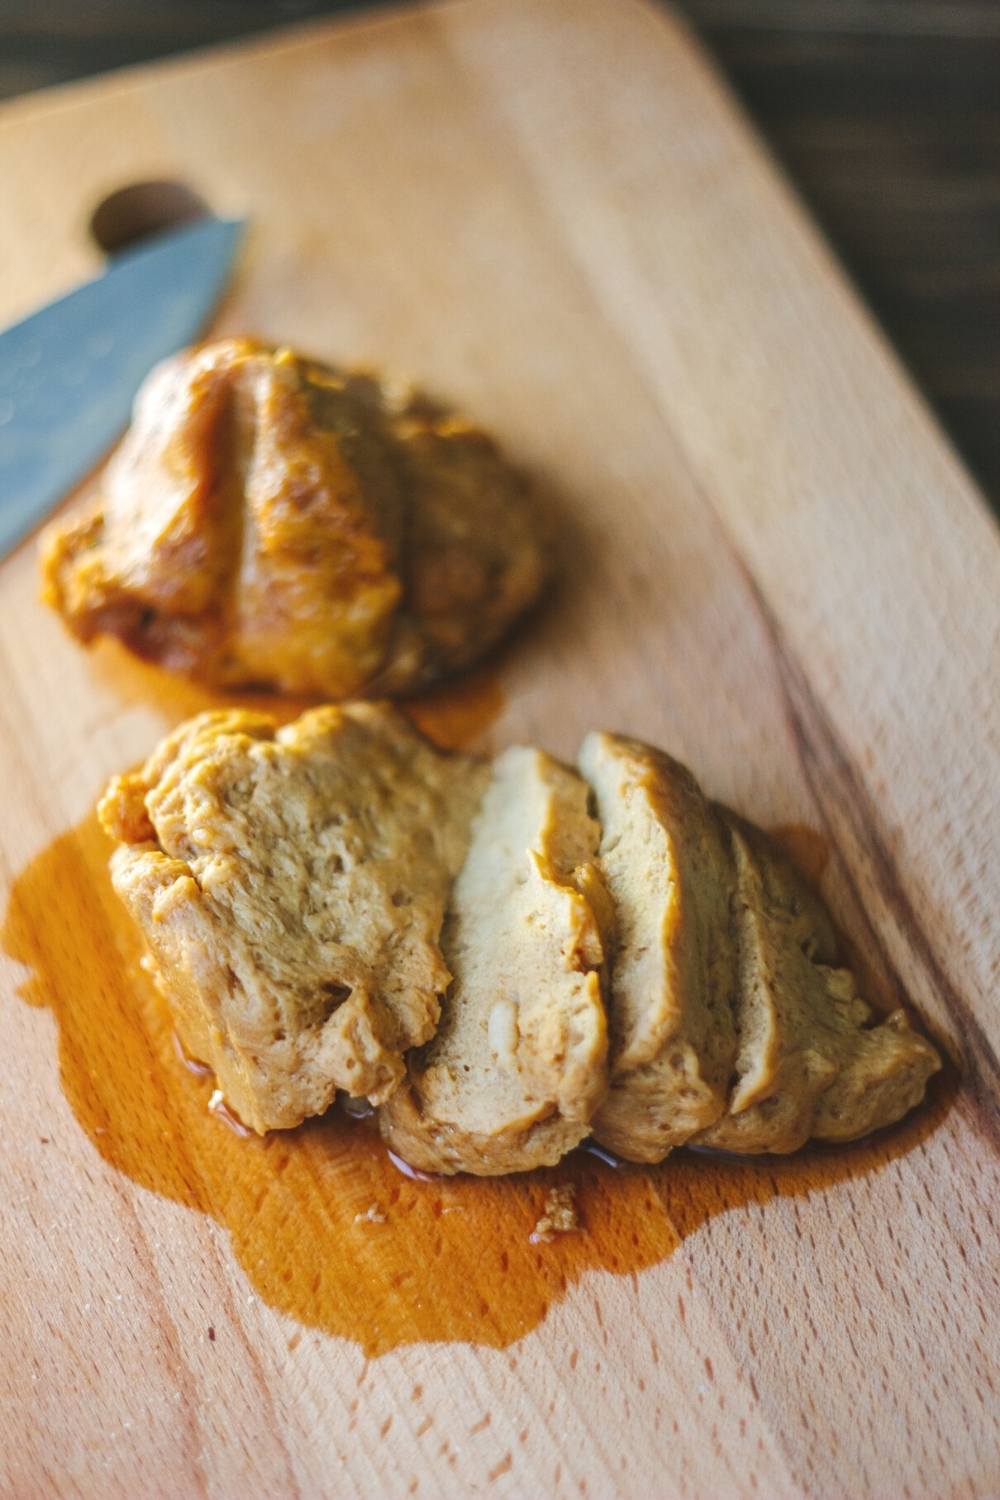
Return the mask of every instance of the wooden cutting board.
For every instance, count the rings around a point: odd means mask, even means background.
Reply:
[[[516,1185],[412,1183],[393,1175],[363,1127],[332,1123],[268,1144],[239,1141],[206,1113],[207,1083],[183,1073],[115,915],[89,810],[108,775],[144,755],[167,726],[206,700],[104,649],[82,652],[38,602],[33,541],[0,569],[3,919],[0,1276],[3,1494],[45,1496],[995,1496],[1000,1490],[997,1432],[997,694],[1000,546],[980,497],[719,81],[676,20],[630,0],[477,0],[426,12],[314,29],[26,99],[0,110],[0,319],[12,319],[95,269],[87,216],[106,192],[139,179],[174,177],[254,222],[244,262],[218,322],[340,359],[375,359],[417,375],[473,411],[558,490],[565,511],[564,586],[487,672],[425,712],[432,729],[498,746],[529,737],[569,756],[584,729],[599,723],[657,740],[695,765],[707,789],[768,825],[791,828],[881,996],[910,1002],[962,1065],[918,1119],[874,1144],[788,1163],[735,1165],[680,1154],[656,1173],[614,1173],[595,1163]],[[548,1180],[577,1182],[584,1227],[549,1246],[528,1244]]]

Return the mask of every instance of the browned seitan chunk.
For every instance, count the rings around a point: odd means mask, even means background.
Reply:
[[[444,954],[453,976],[435,1040],[409,1058],[409,1079],[378,1112],[386,1142],[412,1166],[433,1172],[508,1173],[556,1162],[586,1136],[606,1088],[606,1031],[600,973],[604,949],[593,904],[581,893],[597,883],[592,866],[599,828],[587,812],[587,790],[580,777],[539,750],[514,748],[498,758],[474,828],[467,858],[456,883],[443,937]]]
[[[57,523],[45,537],[42,562],[45,596],[81,641],[110,633],[139,655],[212,684],[268,686],[286,692],[339,698],[415,690],[468,664],[495,642],[538,594],[546,572],[543,526],[534,489],[484,430],[408,388],[364,371],[339,369],[244,338],[230,338],[176,355],[153,370],[138,395],[131,429],[101,477],[99,500],[83,518]]]
[[[289,1127],[328,1108],[337,1088],[378,1101],[387,1098],[403,1074],[403,1052],[433,1035],[449,973],[438,942],[449,891],[465,855],[468,830],[488,773],[472,760],[440,755],[400,716],[381,705],[315,709],[280,730],[269,716],[232,710],[201,714],[167,738],[141,770],[113,782],[100,808],[104,825],[120,843],[111,860],[114,886],[145,936],[159,983],[173,1009],[180,1038],[189,1052],[211,1065],[228,1104],[255,1131]]]
[[[610,1091],[593,1124],[596,1139],[626,1159],[654,1162],[716,1120],[724,1109],[736,1051],[734,1020],[736,961],[730,908],[731,862],[724,829],[690,773],[670,757],[644,744],[610,734],[591,733],[583,743],[578,763],[593,789],[602,826],[600,867],[617,912],[617,947],[609,991]]]

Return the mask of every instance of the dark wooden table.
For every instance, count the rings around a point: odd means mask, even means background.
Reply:
[[[675,0],[707,42],[995,504],[1000,502],[1000,0]],[[365,0],[0,0],[0,95],[7,95],[307,17],[361,8]]]

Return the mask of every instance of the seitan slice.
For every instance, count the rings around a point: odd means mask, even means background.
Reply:
[[[606,1031],[599,970],[604,959],[598,916],[583,890],[594,891],[597,878],[592,865],[600,831],[587,810],[587,787],[577,775],[539,750],[516,748],[497,759],[454,892],[442,942],[453,977],[435,1040],[409,1059],[409,1081],[380,1110],[380,1126],[387,1143],[412,1166],[436,1172],[506,1173],[554,1163],[586,1137],[606,1086]]]
[[[488,772],[476,762],[438,754],[403,718],[382,705],[315,709],[280,730],[270,717],[232,709],[201,714],[166,739],[141,770],[113,782],[100,808],[103,824],[121,843],[112,858],[112,882],[146,939],[160,986],[172,1006],[181,1040],[188,1051],[212,1066],[228,1104],[255,1131],[293,1126],[328,1107],[337,1088],[378,1101],[387,1097],[403,1074],[402,1053],[432,1036],[449,974],[438,943],[449,890],[464,857],[468,832]]]
[[[738,1017],[740,1040],[735,1083],[726,1115],[697,1138],[699,1144],[738,1153],[791,1152],[811,1138],[846,1141],[897,1120],[923,1097],[927,1080],[941,1065],[934,1047],[911,1028],[901,1010],[873,1027],[870,1007],[858,996],[853,974],[838,966],[837,936],[821,903],[760,831],[725,812],[735,856],[740,982]]]
[[[617,914],[617,949],[609,990],[610,1090],[593,1126],[596,1139],[626,1159],[655,1162],[723,1112],[736,1050],[734,1023],[735,955],[729,907],[730,863],[725,833],[689,771],[665,754],[637,741],[595,731],[584,740],[578,763],[593,789],[603,829],[599,862]]]

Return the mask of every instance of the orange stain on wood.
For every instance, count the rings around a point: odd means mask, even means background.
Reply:
[[[162,714],[168,728],[201,711],[235,706],[271,714],[282,724],[324,701],[316,698],[292,697],[260,692],[222,692],[169,673],[128,653],[117,641],[99,640],[90,653],[91,667],[99,682],[127,704],[153,705]],[[420,697],[403,700],[398,705],[422,732],[443,750],[481,748],[481,742],[502,711],[505,700],[495,666],[484,666],[473,670]]]
[[[478,747],[503,710],[505,699],[495,667],[485,666],[476,669],[433,692],[405,702],[401,705],[421,732],[443,749],[456,750]]]
[[[411,1342],[457,1340],[502,1348],[531,1331],[576,1280],[593,1268],[627,1275],[658,1263],[717,1213],[781,1196],[805,1194],[873,1170],[919,1143],[951,1101],[944,1095],[902,1127],[845,1151],[814,1151],[766,1164],[679,1152],[659,1169],[613,1168],[581,1151],[553,1170],[517,1178],[410,1181],[392,1166],[370,1121],[350,1120],[338,1110],[293,1131],[242,1140],[209,1112],[212,1078],[193,1075],[175,1049],[170,1018],[140,964],[140,941],[107,878],[108,841],[92,817],[58,839],[23,872],[13,887],[1,938],[7,952],[29,968],[21,997],[52,1009],[58,1021],[62,1085],[77,1120],[102,1157],[138,1185],[213,1217],[229,1231],[235,1256],[262,1299],[300,1322],[355,1341],[371,1356]],[[540,1246],[529,1242],[549,1187],[570,1182],[575,1186],[582,1229]]]
[[[826,869],[830,856],[829,842],[822,834],[806,825],[797,823],[789,823],[775,826],[769,829],[769,836],[781,849],[791,863],[810,886],[817,888]]]
[[[288,722],[322,701],[317,698],[280,695],[261,691],[224,691],[204,685],[146,662],[130,653],[117,641],[103,637],[93,645],[88,654],[90,668],[99,685],[113,692],[120,701],[129,705],[151,706],[161,713],[167,727],[171,728],[188,718],[208,709],[237,708],[272,714],[280,723]]]

